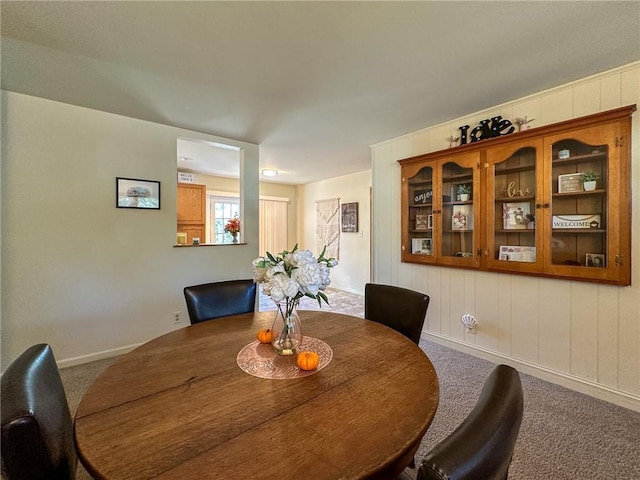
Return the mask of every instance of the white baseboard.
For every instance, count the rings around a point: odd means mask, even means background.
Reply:
[[[338,285],[331,284],[331,288],[345,292],[355,294],[362,296],[364,296],[363,291],[359,291],[355,289]]]
[[[85,355],[57,361],[58,368],[63,368],[92,362],[125,354],[143,344],[139,343],[140,344],[135,344]]]
[[[570,375],[533,364],[476,346],[471,345],[429,332],[422,332],[429,341],[496,363],[502,363],[507,364],[526,374],[570,389],[632,410],[640,412],[640,397]]]

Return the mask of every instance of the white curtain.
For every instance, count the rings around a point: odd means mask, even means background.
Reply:
[[[294,245],[287,245],[288,218],[287,214],[288,208],[288,200],[259,199],[259,255],[263,256],[267,250],[274,255],[286,249],[290,249]]]

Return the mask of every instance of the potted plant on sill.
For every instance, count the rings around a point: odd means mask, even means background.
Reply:
[[[471,191],[471,186],[466,184],[459,184],[457,187],[457,193],[459,201],[468,201],[470,197]]]
[[[596,189],[596,184],[599,177],[598,173],[594,171],[588,171],[581,173],[581,179],[583,183],[583,187],[585,191],[592,191]]]

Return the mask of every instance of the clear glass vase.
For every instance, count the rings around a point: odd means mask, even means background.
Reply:
[[[285,300],[276,303],[276,315],[272,327],[272,332],[273,336],[272,345],[278,355],[293,355],[298,353],[298,348],[302,342],[303,336],[301,323],[297,311],[299,301],[289,300]]]

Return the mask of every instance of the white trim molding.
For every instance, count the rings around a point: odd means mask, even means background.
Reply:
[[[504,363],[524,373],[535,377],[602,400],[636,411],[640,412],[640,397],[613,389],[573,376],[511,357],[476,346],[461,342],[423,330],[423,337],[437,344],[495,363]]]

